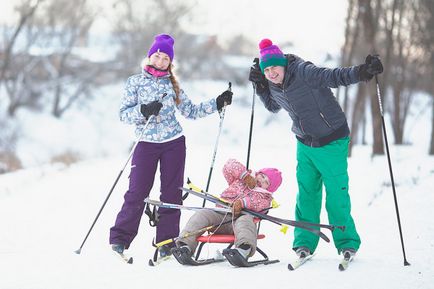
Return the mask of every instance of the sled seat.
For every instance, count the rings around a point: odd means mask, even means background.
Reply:
[[[234,243],[235,241],[235,237],[234,235],[216,234],[212,234],[214,235],[209,235],[201,236],[197,237],[197,241],[201,243]],[[264,239],[265,237],[265,235],[263,234],[259,234],[257,237],[258,241],[260,239]]]

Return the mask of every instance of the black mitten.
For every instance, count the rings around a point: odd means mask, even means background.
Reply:
[[[147,119],[152,115],[157,116],[163,105],[162,103],[156,100],[157,101],[153,101],[148,104],[142,104],[140,108],[140,110],[143,116]]]
[[[225,105],[230,105],[232,101],[232,97],[233,93],[231,91],[227,90],[220,95],[216,98],[216,102],[218,111],[220,112]]]
[[[359,79],[362,81],[368,81],[372,79],[374,75],[379,74],[383,72],[383,66],[379,56],[377,55],[368,55],[365,60],[365,64],[359,65]]]

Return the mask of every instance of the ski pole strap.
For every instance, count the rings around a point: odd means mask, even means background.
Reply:
[[[149,224],[151,227],[155,227],[158,223],[159,219],[158,213],[155,206],[153,207],[152,211],[151,211],[149,203],[146,203],[145,208],[145,213],[149,218]]]

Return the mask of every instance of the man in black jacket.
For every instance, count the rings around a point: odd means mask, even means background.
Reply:
[[[277,45],[273,45],[272,40],[264,39],[259,43],[260,53],[260,58],[255,60],[255,65],[251,68],[249,79],[256,87],[256,92],[268,110],[275,113],[282,109],[286,110],[293,121],[292,130],[295,134],[297,139],[297,180],[299,189],[295,215],[297,220],[319,223],[322,203],[322,186],[325,185],[326,197],[326,208],[330,224],[345,225],[346,231],[337,230],[333,231],[333,240],[338,253],[354,255],[358,249],[361,242],[351,215],[351,205],[348,189],[347,157],[350,132],[345,115],[330,89],[370,80],[374,75],[383,72],[383,67],[378,56],[368,55],[364,64],[350,67],[329,69],[319,67],[294,55],[284,55]],[[299,228],[295,228],[293,248],[299,256],[307,256],[315,251],[319,240],[318,236]]]

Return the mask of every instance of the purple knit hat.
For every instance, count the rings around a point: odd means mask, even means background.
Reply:
[[[282,182],[282,178],[281,173],[278,169],[274,168],[264,168],[260,170],[256,173],[261,173],[267,176],[269,180],[270,184],[268,188],[266,189],[270,192],[274,192],[278,189]]]
[[[170,35],[166,34],[158,34],[160,35],[156,35],[154,41],[149,50],[147,56],[149,57],[156,52],[162,52],[166,53],[169,57],[171,61],[173,60],[174,56],[174,40]]]
[[[264,39],[259,42],[260,53],[260,61],[259,65],[261,69],[263,73],[265,69],[266,68],[270,66],[284,66],[284,68],[287,64],[287,60],[286,58],[280,49],[277,45],[273,45],[272,41],[268,39]]]

